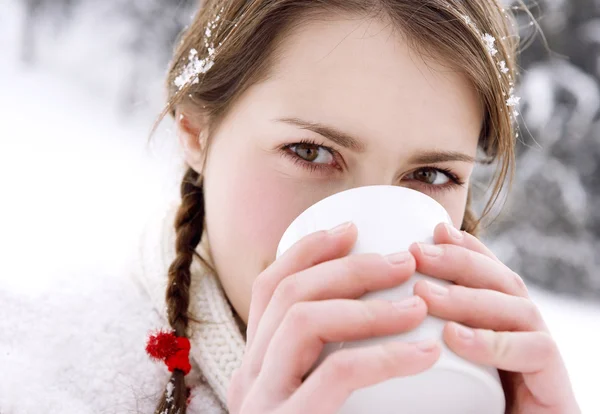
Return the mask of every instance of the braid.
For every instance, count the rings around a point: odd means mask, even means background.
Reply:
[[[190,268],[203,232],[204,213],[204,196],[199,173],[188,167],[181,184],[180,190],[182,202],[177,212],[174,224],[176,235],[175,248],[176,256],[168,270],[168,282],[166,296],[169,323],[178,337],[187,337],[187,329],[190,318],[188,313],[191,276]],[[167,387],[154,414],[185,414],[187,406],[188,393],[184,379],[184,374],[181,370],[175,369]]]

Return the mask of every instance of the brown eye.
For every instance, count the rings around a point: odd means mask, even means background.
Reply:
[[[449,182],[450,179],[445,173],[434,168],[422,168],[408,175],[410,179],[412,179],[423,182],[423,183],[433,185],[443,185]]]
[[[302,158],[307,161],[312,162],[319,156],[318,150],[318,146],[309,144],[300,144],[295,147],[295,152]]]
[[[334,158],[330,151],[323,147],[315,144],[303,143],[298,143],[300,144],[295,144],[289,147],[290,150],[300,158],[306,162],[324,164],[331,163]]]

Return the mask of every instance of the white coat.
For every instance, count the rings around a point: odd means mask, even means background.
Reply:
[[[143,235],[139,258],[132,260],[131,268],[120,274],[105,274],[57,279],[51,288],[34,294],[2,284],[0,277],[0,414],[27,414],[48,413],[75,414],[152,413],[167,383],[170,374],[164,364],[151,361],[145,352],[145,344],[150,331],[166,327],[164,296],[167,270],[172,258],[173,235],[169,229],[172,222],[171,211],[158,221],[149,223],[147,232]],[[192,371],[186,377],[186,384],[191,387],[190,414],[223,414],[228,384],[232,371],[240,365],[245,345],[242,333],[217,279],[203,269],[195,258],[193,265],[190,308],[194,316],[206,322],[191,326],[191,355]]]

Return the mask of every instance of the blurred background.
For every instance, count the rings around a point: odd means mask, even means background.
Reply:
[[[162,123],[152,141],[148,142],[149,133],[164,103],[163,79],[177,35],[192,20],[198,0],[1,0],[0,5],[0,187],[3,201],[0,206],[0,281],[11,288],[39,292],[62,277],[91,277],[102,272],[119,273],[128,263],[140,232],[149,217],[177,195],[181,159],[170,119]],[[495,220],[485,235],[486,241],[503,260],[525,278],[561,348],[585,413],[600,413],[594,374],[600,371],[600,157],[600,0],[542,0],[528,4],[545,35],[528,42],[521,57],[522,77],[517,94],[522,97],[517,173],[512,193],[502,215]],[[529,38],[535,29],[524,12],[518,18],[523,38]],[[483,183],[490,173],[482,168],[478,173]]]

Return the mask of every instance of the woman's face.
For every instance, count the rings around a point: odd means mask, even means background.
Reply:
[[[254,85],[240,97],[211,138],[205,165],[197,163],[199,147],[193,143],[185,150],[188,161],[196,170],[203,169],[206,206],[206,228],[214,264],[230,301],[242,319],[247,322],[253,280],[275,259],[277,244],[284,231],[297,215],[316,202],[332,194],[360,186],[385,184],[409,187],[431,196],[446,208],[456,227],[461,225],[483,115],[477,93],[464,76],[446,66],[430,61],[426,62],[387,25],[376,20],[356,19],[309,22],[294,31],[279,48],[279,59],[267,80]],[[198,141],[198,137],[189,134],[185,139]]]

